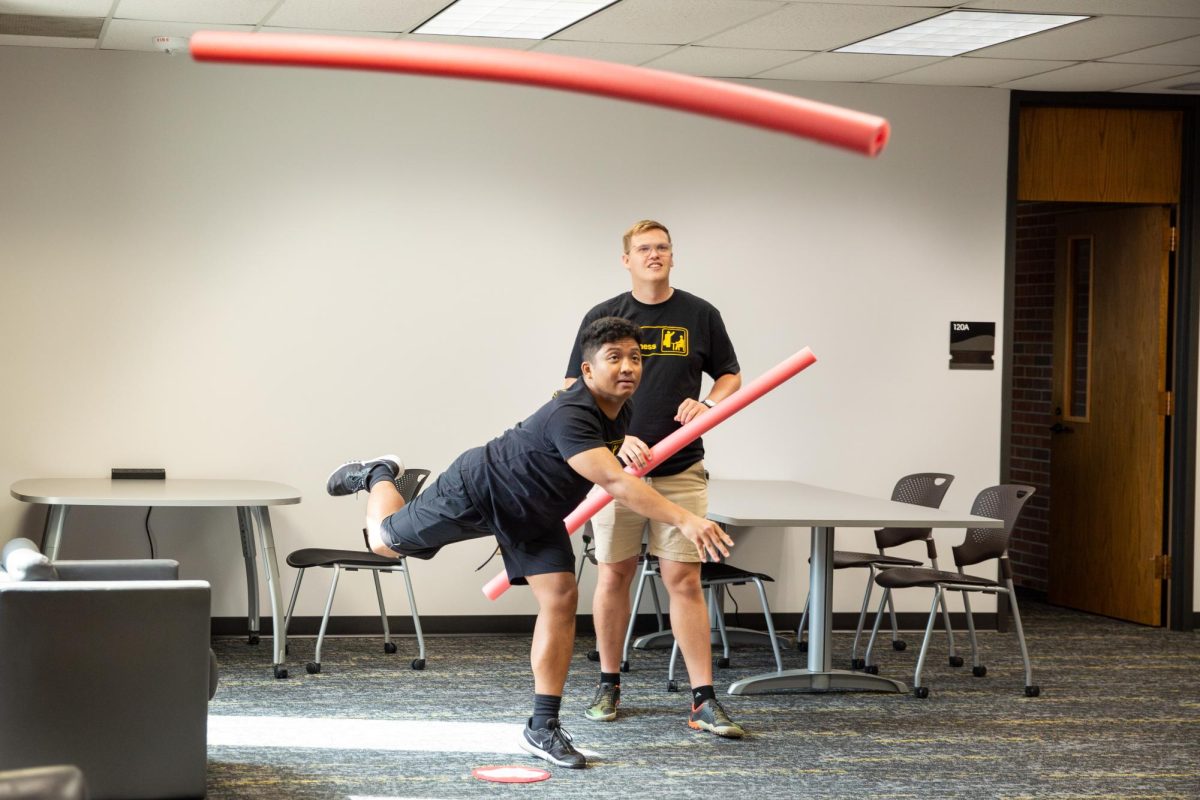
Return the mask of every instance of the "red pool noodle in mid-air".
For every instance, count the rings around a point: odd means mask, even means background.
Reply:
[[[705,412],[694,418],[651,448],[652,457],[646,467],[639,468],[629,465],[624,471],[640,477],[718,424],[791,378],[816,361],[815,355],[807,346]],[[572,534],[612,499],[608,493],[601,490],[592,492],[564,521],[568,535]],[[511,586],[506,572],[501,572],[483,587],[483,593],[490,599],[495,600]]]
[[[700,77],[588,59],[533,52],[436,43],[317,35],[200,31],[192,36],[188,46],[194,60],[360,69],[476,79],[539,86],[621,99],[696,113],[799,136],[873,156],[882,151],[889,137],[889,124],[881,117],[762,89]]]

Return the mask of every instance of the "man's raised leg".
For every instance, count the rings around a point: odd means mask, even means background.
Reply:
[[[384,542],[380,535],[380,527],[383,520],[403,507],[405,503],[394,482],[404,471],[403,463],[397,455],[387,455],[368,460],[346,462],[332,472],[327,480],[327,490],[330,495],[337,496],[351,495],[364,490],[369,491],[366,516],[368,538],[372,551],[379,555],[394,557],[398,554]]]

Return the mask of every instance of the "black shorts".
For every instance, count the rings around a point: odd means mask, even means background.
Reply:
[[[574,573],[574,552],[565,529],[530,538],[515,539],[504,532],[496,533],[483,514],[479,512],[467,493],[457,462],[435,480],[434,484],[397,512],[383,520],[381,530],[382,539],[392,549],[406,556],[430,560],[444,545],[489,536],[496,536],[509,581],[516,586],[526,584],[525,576],[561,572]]]

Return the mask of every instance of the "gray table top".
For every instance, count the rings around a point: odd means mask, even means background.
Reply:
[[[296,504],[302,500],[299,491],[291,486],[270,481],[211,479],[120,480],[105,478],[41,478],[20,480],[11,485],[10,494],[19,501],[36,504],[81,506],[117,506],[196,507],[266,506]]]
[[[915,527],[1000,528],[1004,522],[957,511],[936,509],[829,489],[793,481],[757,480],[714,480],[709,483],[709,518],[728,525],[742,527]]]

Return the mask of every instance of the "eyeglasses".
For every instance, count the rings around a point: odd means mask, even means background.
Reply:
[[[649,255],[652,251],[656,252],[660,255],[666,255],[672,251],[672,245],[668,243],[659,243],[654,245],[644,244],[631,248],[633,252],[640,256],[644,256]]]

